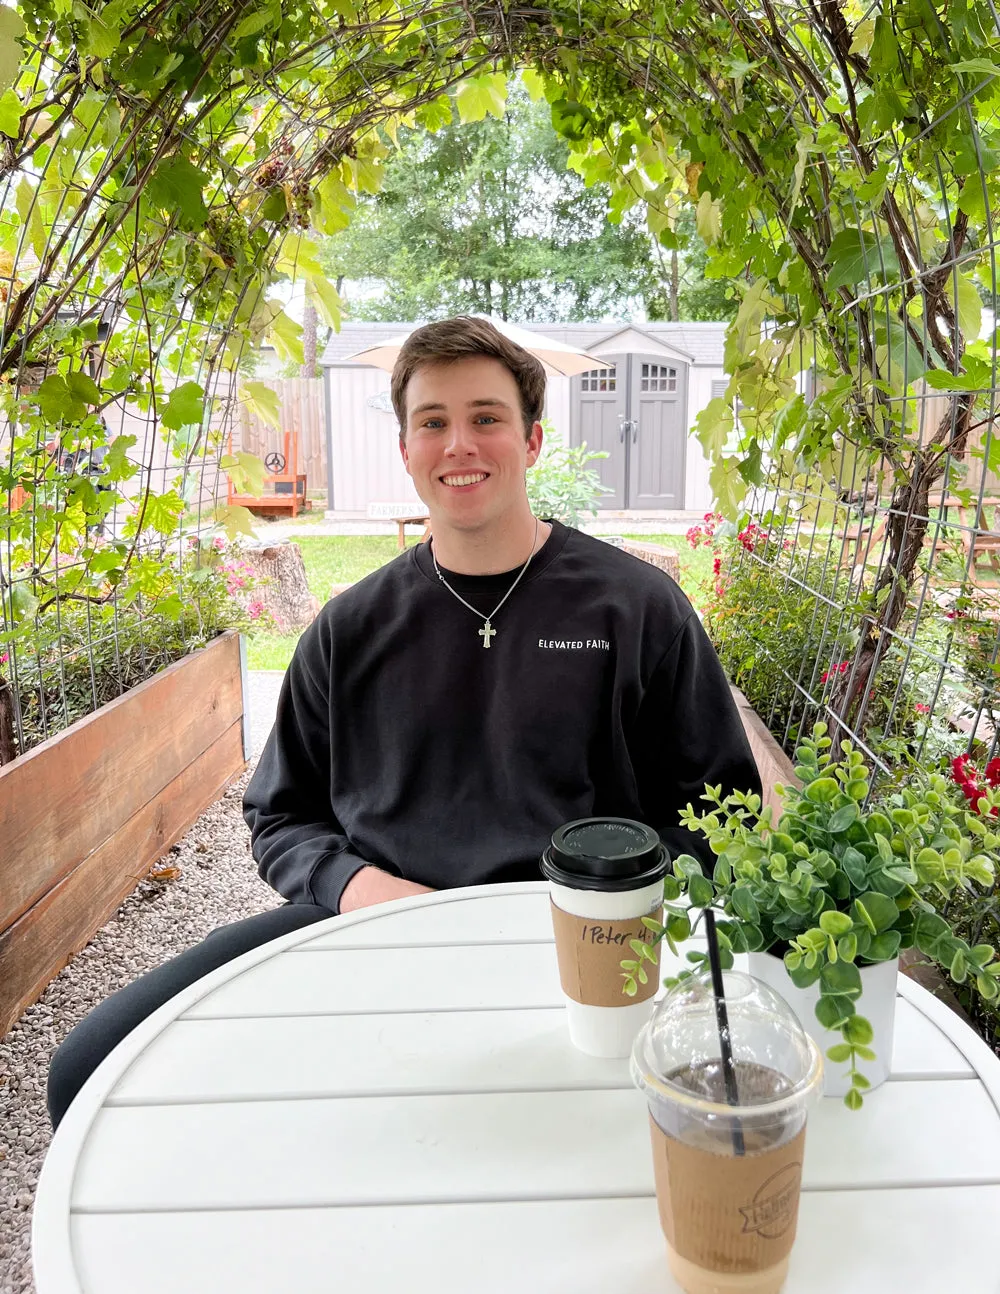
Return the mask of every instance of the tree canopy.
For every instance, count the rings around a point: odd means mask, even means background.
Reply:
[[[347,230],[324,243],[319,257],[333,279],[369,280],[381,290],[357,288],[344,299],[352,318],[374,320],[438,319],[462,313],[484,313],[521,321],[628,319],[643,313],[666,290],[644,219],[637,211],[627,213],[618,225],[607,220],[611,188],[601,182],[588,188],[569,164],[569,145],[552,127],[549,105],[531,101],[521,84],[513,82],[502,115],[462,124],[454,95],[440,106],[450,120],[433,134],[420,128],[400,131],[398,151],[388,158],[380,193],[362,200]]]

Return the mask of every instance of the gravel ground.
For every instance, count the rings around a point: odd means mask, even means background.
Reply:
[[[51,1134],[44,1101],[49,1057],[71,1028],[105,997],[202,939],[215,927],[280,905],[278,894],[258,878],[249,850],[249,834],[241,814],[241,795],[250,771],[201,817],[163,861],[180,869],[180,877],[170,882],[144,881],[89,943],[59,975],[0,1043],[0,1294],[27,1294],[34,1290],[29,1257],[30,1223],[33,1194]]]

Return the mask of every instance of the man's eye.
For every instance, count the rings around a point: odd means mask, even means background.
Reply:
[[[480,415],[477,419],[478,422],[484,422],[488,425],[497,422],[497,419],[491,415]]]
[[[442,421],[439,419],[429,419],[422,425],[426,428],[431,429],[437,429],[443,425]]]

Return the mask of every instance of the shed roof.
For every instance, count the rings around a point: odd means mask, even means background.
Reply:
[[[693,365],[722,368],[726,322],[711,322],[603,323],[592,324],[543,323],[518,325],[588,351],[629,328],[661,341],[691,357]],[[332,335],[320,361],[323,367],[341,366],[349,355],[398,335],[408,333],[419,327],[420,323],[396,323],[344,322],[340,332]]]

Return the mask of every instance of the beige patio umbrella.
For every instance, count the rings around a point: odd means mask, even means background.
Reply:
[[[490,316],[478,314],[477,318],[487,318],[505,336],[537,357],[542,363],[548,376],[572,376],[597,368],[608,366],[608,361],[567,344]],[[346,361],[377,367],[391,372],[401,349],[409,334],[401,334],[346,357]]]

